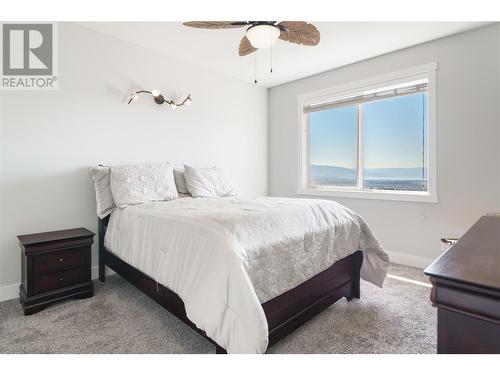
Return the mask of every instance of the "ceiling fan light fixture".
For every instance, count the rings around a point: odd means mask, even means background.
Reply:
[[[246,36],[254,48],[263,49],[269,48],[276,43],[280,35],[280,29],[273,25],[256,25],[249,28],[246,32]]]

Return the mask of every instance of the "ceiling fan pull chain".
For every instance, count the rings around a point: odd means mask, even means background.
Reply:
[[[271,45],[270,50],[271,58],[270,73],[274,72],[273,71],[273,48]]]
[[[254,54],[255,57],[254,62],[255,62],[254,67],[255,65],[255,73],[254,71],[255,76],[254,83],[257,84],[257,53]]]
[[[270,73],[274,72],[273,71],[273,40],[272,33],[269,33],[270,39],[270,55],[271,59],[270,60]]]

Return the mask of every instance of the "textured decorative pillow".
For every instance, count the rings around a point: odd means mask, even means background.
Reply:
[[[161,201],[174,199],[178,197],[173,174],[173,170],[170,164],[165,163],[163,164],[156,164],[136,165],[113,167],[110,168],[110,183],[111,189],[116,206],[123,207],[130,205],[153,201]]]
[[[184,173],[184,167],[174,167],[174,171],[173,169],[175,184],[180,197],[181,196],[190,195],[189,191],[187,188]]]
[[[110,167],[96,166],[89,169],[89,173],[91,176],[94,182],[97,206],[97,213],[98,217],[102,219],[111,213],[116,206],[113,197],[110,186]]]
[[[187,187],[190,193],[194,197],[219,197],[232,196],[236,195],[234,191],[234,185],[232,180],[228,173],[224,169],[212,167],[195,168],[191,166],[185,165],[185,169],[184,174]]]

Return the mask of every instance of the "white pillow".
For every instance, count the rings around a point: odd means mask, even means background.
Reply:
[[[97,206],[97,216],[102,219],[111,213],[116,206],[113,197],[110,186],[110,168],[102,166],[96,166],[89,169],[89,173],[91,176],[94,182]]]
[[[187,188],[184,173],[184,167],[174,167],[173,174],[174,172],[174,178],[177,190],[180,196],[190,195],[189,191]]]
[[[128,166],[110,167],[110,184],[115,204],[120,207],[152,201],[161,201],[174,199],[178,197],[171,165],[167,163],[161,164],[132,165]]]
[[[219,197],[232,196],[236,195],[234,191],[234,185],[232,180],[228,173],[224,169],[212,167],[196,168],[191,166],[185,165],[185,169],[184,174],[187,187],[190,193],[194,197]]]

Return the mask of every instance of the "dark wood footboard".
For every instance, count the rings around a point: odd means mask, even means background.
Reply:
[[[262,304],[268,322],[269,334],[269,347],[343,297],[349,300],[360,297],[359,276],[360,269],[363,259],[362,252],[357,252],[340,260],[326,270],[316,275],[294,288]]]
[[[274,344],[297,328],[343,297],[349,300],[360,297],[360,270],[363,259],[362,251],[357,252],[340,260],[327,269],[294,288],[262,304],[268,322],[269,332],[269,346]],[[217,354],[226,353],[225,349],[218,345],[193,323],[187,318],[184,304],[181,298],[175,293],[116,256],[104,247],[104,237],[109,217],[99,221],[99,280],[105,281],[105,266],[109,267],[133,285],[215,345]]]

